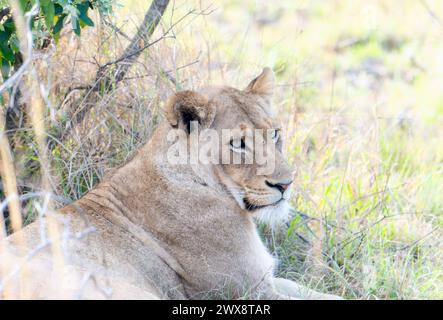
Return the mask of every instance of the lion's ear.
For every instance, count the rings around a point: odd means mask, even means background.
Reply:
[[[260,75],[250,82],[245,91],[249,92],[263,96],[267,98],[271,98],[273,94],[275,87],[275,77],[273,72],[271,68],[265,67]]]
[[[209,102],[207,98],[200,94],[193,91],[182,91],[177,93],[169,99],[166,105],[166,118],[173,127],[180,127],[190,133],[191,125],[190,125],[192,121],[197,121],[201,128],[209,128],[213,121],[215,116],[215,107]]]

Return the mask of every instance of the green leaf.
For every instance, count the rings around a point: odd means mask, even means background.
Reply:
[[[90,26],[94,26],[94,22],[86,15],[80,15],[79,18],[85,25]]]
[[[87,14],[89,7],[89,6],[88,2],[87,2],[76,5],[79,12],[79,14],[78,16],[80,20],[81,21],[86,25],[90,26],[94,26],[94,22],[89,18]]]
[[[48,0],[49,3],[47,5],[43,6],[43,0],[42,3],[42,9],[44,16],[45,20],[45,24],[48,30],[50,30],[54,23],[55,8],[53,3]]]
[[[1,74],[3,78],[4,82],[5,81],[8,79],[10,70],[10,63],[7,61],[3,59],[0,59],[1,63],[0,68],[1,66]]]
[[[63,12],[63,7],[58,3],[54,3],[55,11],[55,15],[61,15]]]
[[[15,25],[13,20],[12,17],[8,18],[3,24],[4,28],[10,32],[14,32],[15,30]]]
[[[16,53],[20,52],[20,44],[18,39],[17,34],[13,33],[10,39],[10,48],[14,51],[12,52]]]
[[[0,42],[2,43],[6,43],[9,39],[11,35],[11,33],[6,30],[4,31],[0,31]]]
[[[64,11],[66,14],[70,14],[72,16],[77,18],[78,16],[78,9],[74,6],[70,4],[66,4],[68,5],[64,6]]]
[[[80,36],[81,31],[79,21],[76,17],[72,16],[72,18],[70,19],[72,19],[71,23],[72,25],[72,29],[77,36]]]
[[[57,21],[53,29],[53,33],[54,35],[58,35],[60,32],[64,24],[64,20],[66,17],[66,15],[62,14],[63,15],[59,16]]]
[[[0,56],[4,59],[11,63],[14,62],[15,59],[13,51],[9,47],[6,43],[0,43]]]

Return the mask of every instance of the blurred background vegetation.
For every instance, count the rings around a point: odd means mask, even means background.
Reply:
[[[156,42],[144,50],[124,79],[109,90],[97,90],[92,100],[84,97],[101,66],[120,57],[152,1],[119,0],[93,2],[107,10],[90,10],[88,19],[80,19],[81,36],[69,16],[71,26],[59,30],[59,34],[39,49],[34,59],[45,102],[46,147],[50,156],[50,184],[53,192],[69,201],[79,198],[105,176],[108,171],[127,160],[148,138],[162,116],[163,101],[175,90],[192,89],[211,84],[225,84],[242,88],[265,66],[272,67],[277,76],[278,88],[275,100],[285,132],[287,159],[297,170],[294,196],[291,201],[295,211],[290,223],[274,231],[261,225],[261,233],[269,248],[278,258],[280,275],[299,281],[314,289],[358,299],[443,299],[443,2],[438,0],[347,0],[211,1],[207,0],[171,1],[151,39]],[[19,192],[23,195],[41,191],[41,173],[36,142],[24,115],[17,114],[13,120],[20,122],[6,131],[12,148]],[[22,202],[25,223],[34,220],[35,197]],[[87,108],[88,114],[78,124],[71,119]],[[5,109],[10,99],[4,92],[1,103]],[[26,102],[28,92],[22,91],[19,99]],[[45,35],[55,33],[51,26]]]

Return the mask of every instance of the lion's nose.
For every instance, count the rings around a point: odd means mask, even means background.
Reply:
[[[289,181],[274,183],[270,183],[272,182],[265,180],[267,181],[265,181],[268,186],[272,188],[276,188],[283,194],[289,187],[292,183],[294,181]]]

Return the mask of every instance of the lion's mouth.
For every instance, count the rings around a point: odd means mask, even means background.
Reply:
[[[267,207],[271,206],[275,206],[285,199],[282,197],[277,201],[273,203],[265,205],[257,205],[252,203],[245,197],[243,200],[245,207],[245,209],[249,211],[253,211]]]

